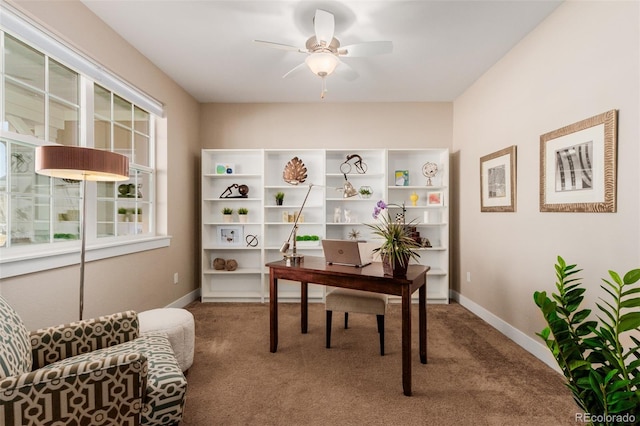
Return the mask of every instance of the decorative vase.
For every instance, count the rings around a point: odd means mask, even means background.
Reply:
[[[416,206],[417,205],[417,201],[419,198],[419,197],[414,191],[410,196],[410,201],[411,199],[412,206]]]
[[[406,274],[410,257],[407,255],[404,256],[404,265],[402,265],[399,259],[395,259],[392,265],[392,257],[385,253],[381,253],[381,259],[383,268],[383,272],[385,276],[399,277],[406,277]]]

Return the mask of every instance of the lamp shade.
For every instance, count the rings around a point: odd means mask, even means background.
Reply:
[[[309,55],[305,60],[305,62],[312,72],[320,77],[324,77],[330,75],[335,69],[340,62],[337,56],[331,53],[323,52],[320,52]]]
[[[57,178],[93,181],[123,181],[129,179],[129,162],[126,156],[108,151],[90,148],[73,146],[48,145],[36,147],[35,164],[36,173]]]

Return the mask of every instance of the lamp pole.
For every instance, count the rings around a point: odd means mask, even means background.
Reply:
[[[297,234],[298,224],[299,217],[303,210],[311,190],[314,185],[310,184],[302,204],[296,216],[293,227],[289,236],[280,249],[280,252],[284,254],[284,258],[287,262],[287,264],[298,265],[300,264],[304,256],[297,253],[296,234]],[[291,255],[287,253],[290,246],[290,242],[293,236],[293,250]]]

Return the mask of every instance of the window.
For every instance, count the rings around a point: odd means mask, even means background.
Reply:
[[[55,257],[61,253],[69,253],[79,242],[82,198],[87,200],[86,231],[87,250],[110,246],[110,252],[97,258],[164,246],[169,243],[141,243],[155,238],[155,124],[158,113],[163,114],[161,105],[79,55],[1,5],[4,20],[0,32],[0,252],[1,277],[7,277],[63,265],[55,262],[41,266],[27,265],[29,258]],[[86,146],[121,153],[130,159],[130,180],[125,182],[88,182],[86,194],[82,194],[81,185],[77,182],[43,176],[35,173],[35,147],[50,143],[74,146]],[[113,251],[114,246],[129,246],[123,251]],[[77,263],[67,260],[65,264]]]
[[[95,84],[94,89],[94,142],[97,148],[113,151],[129,157],[131,178],[128,182],[121,183],[99,182],[97,200],[97,237],[122,236],[146,234],[152,230],[151,215],[153,208],[153,158],[150,152],[152,144],[150,114],[107,89]]]

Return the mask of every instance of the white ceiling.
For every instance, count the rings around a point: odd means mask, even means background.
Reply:
[[[393,53],[374,57],[341,59],[361,75],[352,82],[331,74],[327,80],[328,94],[323,102],[405,102],[452,101],[465,90],[556,8],[562,1],[523,0],[495,1],[476,0],[470,1],[277,1],[149,0],[143,1],[83,0],[84,4],[200,102],[320,102],[321,80],[309,71],[282,78],[285,73],[304,61],[305,54],[268,48],[252,43],[256,39],[303,47],[305,42],[313,33],[313,17],[318,7],[335,14],[335,35],[343,46],[368,41],[389,40],[394,43]]]

